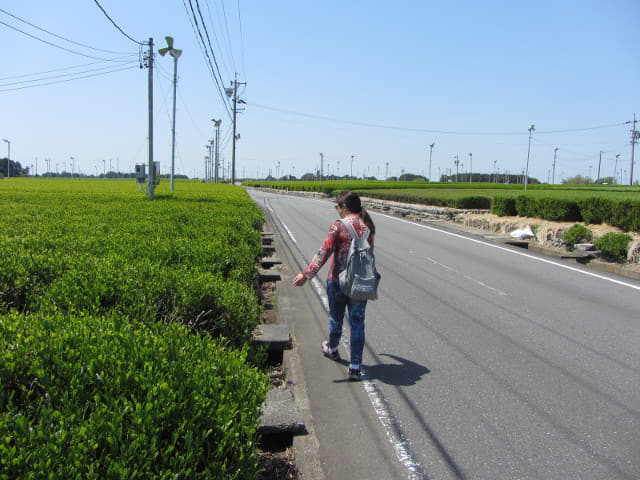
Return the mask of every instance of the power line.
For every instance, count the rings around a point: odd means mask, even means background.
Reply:
[[[46,71],[5,77],[0,77],[0,81],[9,80],[28,77],[32,76],[41,75],[79,68],[82,68],[101,63],[104,61],[98,61],[96,62],[91,62],[87,64],[78,65],[74,66],[64,67],[58,69],[54,69]],[[118,59],[107,60],[110,62],[112,61],[118,63],[120,62],[125,63],[124,56]],[[131,54],[130,56],[137,56],[137,54]]]
[[[209,20],[214,27],[212,33],[218,49],[217,51],[222,52],[223,50],[221,43],[216,32],[214,17],[211,11],[211,8],[208,0],[205,1],[207,10],[209,16]],[[226,64],[224,56],[220,56],[220,60],[223,67],[227,73],[230,71],[227,64]],[[234,64],[233,56],[230,51],[231,63],[232,61],[232,67],[231,71],[233,71],[233,62]],[[229,42],[226,43],[229,44]]]
[[[102,67],[78,72],[62,74],[28,80],[24,80],[15,82],[0,84],[0,87],[6,87],[16,85],[32,83],[61,78],[67,77],[76,76],[88,73],[95,73],[103,71],[107,69],[113,68],[113,65],[110,65]],[[123,64],[127,63],[132,64],[132,63],[137,64],[137,62],[130,62],[123,62]]]
[[[223,13],[224,24],[227,35],[227,42],[233,66],[235,71],[235,60],[233,54],[233,50],[231,44],[231,37],[229,29],[226,11],[224,0],[221,0],[221,4]]]
[[[191,0],[187,0],[189,1],[189,8],[186,6],[185,0],[182,1],[197,39],[199,38],[200,42],[201,50],[203,53],[211,75],[216,85],[217,89],[229,118],[232,118],[222,86],[222,78],[218,79],[214,70],[206,43],[201,32],[196,14],[193,7]],[[191,15],[189,14],[189,9],[190,7]],[[213,56],[213,51],[211,53]]]
[[[238,20],[240,36],[241,61],[242,62],[243,76],[246,81],[245,61],[244,58],[244,48],[243,33],[241,17],[240,2],[240,0],[237,0]]]
[[[255,107],[278,112],[317,120],[375,128],[400,131],[448,135],[471,136],[523,136],[529,134],[521,132],[468,132],[440,130],[394,126],[390,125],[376,124],[365,122],[340,119],[288,110],[247,102],[247,104]],[[631,123],[629,122],[623,122],[619,123],[584,128],[563,130],[547,131],[540,132],[540,134],[547,134],[576,132],[616,127]]]
[[[0,24],[4,25],[7,27],[34,39],[54,47],[80,56],[92,59],[106,61],[111,61],[111,59],[102,58],[84,54],[64,47],[58,45],[50,42],[31,34],[17,28],[4,22],[0,21]]]
[[[133,66],[129,66],[122,68],[115,69],[105,72],[92,74],[69,79],[56,81],[34,85],[31,85],[13,88],[5,89],[0,89],[0,92],[5,92],[19,90],[36,87],[44,86],[61,83],[64,83],[72,81],[77,80],[94,77],[111,73],[118,72],[135,68],[138,68],[137,64]]]
[[[211,54],[211,58],[213,58],[214,66],[220,80],[219,88],[220,87],[225,84],[224,83],[214,52],[206,25],[206,23],[202,14],[198,0],[195,0],[196,5],[198,12],[200,18],[204,29]],[[190,5],[192,0],[189,0]],[[204,42],[204,39],[201,40]]]
[[[127,38],[133,42],[139,45],[145,45],[148,44],[144,42],[140,42],[134,39],[123,31],[111,18],[97,0],[93,0],[96,4],[111,23]]]
[[[60,39],[79,46],[100,52],[117,54],[126,55],[126,52],[119,52],[101,49],[97,48],[74,41],[49,31],[36,25],[29,22],[1,8],[0,7],[0,12],[10,16],[36,29],[46,33]]]

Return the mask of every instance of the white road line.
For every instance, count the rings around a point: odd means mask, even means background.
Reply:
[[[625,282],[594,273],[586,271],[550,260],[514,250],[491,243],[440,229],[416,223],[385,214],[375,212],[371,213],[381,216],[400,222],[405,223],[436,232],[462,239],[494,248],[513,254],[522,256],[527,258],[559,267],[565,269],[620,285],[631,288],[636,290],[640,290],[640,286],[638,286]]]
[[[467,275],[462,274],[463,278],[464,278],[470,281],[499,295],[503,296],[507,296],[507,293],[495,287],[488,285],[481,281]],[[438,266],[449,271],[456,273],[460,273],[458,270],[450,266],[441,263],[430,257],[426,257],[427,260],[433,264]]]

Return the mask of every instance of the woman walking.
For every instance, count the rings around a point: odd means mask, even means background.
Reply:
[[[355,381],[360,380],[362,359],[365,340],[365,312],[367,301],[356,301],[344,295],[339,287],[339,275],[346,267],[347,260],[351,238],[349,231],[342,220],[336,220],[330,227],[329,231],[320,248],[306,269],[295,277],[293,281],[293,286],[301,286],[314,277],[331,256],[332,259],[327,278],[327,292],[330,312],[329,323],[329,340],[322,343],[322,351],[325,356],[336,361],[340,359],[338,348],[341,336],[345,311],[348,307],[351,334],[350,343],[350,363],[348,373],[348,379]],[[341,219],[345,219],[350,223],[358,237],[362,237],[368,228],[369,232],[368,242],[372,251],[374,246],[375,226],[371,218],[361,204],[360,196],[351,191],[344,191],[338,195],[335,207]]]

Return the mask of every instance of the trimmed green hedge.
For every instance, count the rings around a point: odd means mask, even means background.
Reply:
[[[147,326],[132,323],[116,315],[102,317],[34,314],[21,315],[14,312],[0,318],[0,478],[5,479],[162,479],[186,478],[201,479],[254,479],[258,470],[255,446],[259,410],[265,398],[267,386],[262,374],[246,365],[246,351],[224,349],[210,339],[190,334],[183,326],[152,324]]]
[[[255,449],[259,411],[268,389],[268,378],[247,360],[247,341],[260,320],[260,307],[255,289],[257,260],[262,253],[260,230],[264,217],[244,189],[234,186],[179,182],[174,196],[159,188],[152,203],[130,182],[70,180],[14,179],[0,183],[0,251],[4,252],[0,274],[0,479],[141,479],[145,478],[254,479],[259,469]]]
[[[151,203],[130,183],[131,192],[122,193],[116,190],[124,184],[93,181],[39,181],[23,181],[20,190],[0,192],[0,197],[7,208],[0,211],[0,221],[8,228],[0,234],[0,249],[3,253],[3,264],[0,270],[0,313],[13,309],[25,312],[64,312],[79,315],[100,315],[113,311],[140,321],[180,322],[203,329],[215,336],[224,336],[233,345],[242,346],[259,321],[260,307],[254,288],[257,261],[262,252],[259,229],[263,220],[262,214],[243,188],[227,185],[205,186],[189,183],[189,188],[174,197],[161,197]]]
[[[626,231],[635,231],[640,232],[640,200],[616,199],[609,199],[601,197],[591,197],[579,200],[565,198],[543,197],[524,195],[517,196],[497,196],[492,199],[491,213],[501,216],[512,216],[516,215],[525,217],[540,218],[553,221],[583,221],[588,224],[606,223],[620,228]]]

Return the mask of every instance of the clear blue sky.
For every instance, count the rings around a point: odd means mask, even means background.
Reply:
[[[528,175],[544,181],[550,178],[555,148],[559,148],[555,181],[578,174],[595,178],[602,150],[601,176],[613,176],[618,153],[617,173],[628,184],[631,150],[629,121],[640,112],[640,1],[628,0],[439,2],[421,1],[326,1],[198,0],[225,88],[237,73],[246,109],[238,118],[236,177],[315,172],[324,153],[325,172],[350,174],[352,154],[354,175],[397,176],[403,172],[428,175],[429,144],[434,143],[431,178],[454,168],[454,156],[459,155],[459,171],[522,173],[527,160],[528,128],[534,124]],[[38,164],[39,174],[46,170],[45,159],[51,159],[51,169],[71,171],[71,156],[76,170],[91,174],[111,168],[130,172],[136,163],[147,163],[147,71],[139,68],[139,46],[118,31],[92,0],[4,1],[0,7],[0,40],[4,46],[0,88],[0,136],[11,141],[11,157],[26,166]],[[164,35],[171,35],[183,53],[178,63],[177,138],[176,171],[191,176],[203,176],[205,145],[213,135],[212,118],[221,118],[222,158],[231,161],[231,122],[190,20],[189,1],[99,0],[104,9],[125,33],[141,43],[152,36],[157,49],[166,46]],[[173,59],[159,56],[154,81],[155,110],[154,149],[164,174],[170,170]],[[39,30],[24,21],[72,41],[113,53],[85,48]],[[64,51],[12,29],[8,25],[74,52]],[[4,158],[7,144],[1,143],[0,153]],[[640,177],[637,161],[634,178]]]

